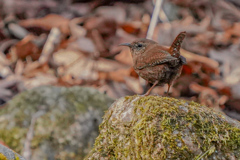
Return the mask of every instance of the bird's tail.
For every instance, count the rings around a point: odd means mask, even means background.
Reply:
[[[185,30],[184,32],[179,33],[178,35],[173,42],[169,50],[171,55],[174,57],[179,57],[180,55],[180,48],[184,38],[185,38],[186,34]]]

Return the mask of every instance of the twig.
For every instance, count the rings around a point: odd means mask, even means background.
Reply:
[[[60,38],[61,34],[60,30],[57,28],[52,28],[47,40],[44,46],[43,50],[39,59],[40,64],[43,64],[49,62],[50,59],[56,47],[60,42]]]
[[[160,12],[163,0],[156,0],[156,2],[152,16],[148,30],[147,34],[147,38],[150,39],[152,39],[153,34],[155,27],[157,23],[157,19],[159,15],[159,11]]]
[[[34,126],[37,119],[44,114],[45,114],[45,111],[43,110],[39,110],[39,111],[34,114],[33,114],[30,125],[29,129],[27,133],[26,139],[24,143],[23,156],[26,160],[30,160],[31,158],[31,142],[33,138],[34,134]]]
[[[163,9],[161,11],[160,9],[159,16],[160,20],[165,23],[169,23],[169,20],[166,14]]]
[[[0,52],[4,52],[9,48],[14,45],[19,41],[15,39],[10,39],[12,40],[8,40],[1,42],[0,48]]]

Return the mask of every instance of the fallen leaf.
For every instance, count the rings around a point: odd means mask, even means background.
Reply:
[[[215,90],[208,87],[201,86],[198,84],[193,82],[193,83],[190,84],[190,89],[195,92],[199,93],[198,101],[202,104],[208,106],[208,107],[219,108],[219,106],[220,102],[219,104],[220,97],[216,91]],[[224,102],[222,99],[222,103]]]
[[[98,75],[96,70],[95,69],[96,64],[97,62],[85,56],[84,54],[75,52],[76,51],[63,50],[53,54],[53,59],[57,65],[58,64],[59,64],[63,66],[63,70],[62,73],[59,74],[64,75],[68,75],[68,74],[80,79],[87,80],[96,80],[98,79]]]
[[[82,26],[80,24],[84,22],[85,18],[81,17],[82,18],[75,18],[70,21],[69,26],[71,34],[71,36],[75,37],[76,38],[84,37],[87,33],[86,29]]]
[[[42,18],[36,19],[30,19],[22,20],[18,23],[22,26],[26,28],[31,27],[41,27],[46,30],[50,31],[51,29],[55,27],[60,29],[60,31],[64,34],[68,34],[70,33],[69,28],[69,20],[59,15],[55,14],[50,14]]]
[[[117,28],[117,24],[115,20],[114,19],[110,19],[102,17],[92,17],[88,19],[87,19],[84,24],[84,27],[90,32],[95,29],[98,30],[99,33],[105,41],[107,39],[110,37],[115,35],[116,33]]]
[[[96,10],[96,15],[98,15],[108,19],[112,19],[116,20],[116,22],[120,23],[118,24],[124,23],[126,16],[126,12],[122,7],[118,6],[100,6],[102,7],[98,7]]]
[[[113,60],[102,58],[100,58],[94,62],[95,64],[95,69],[98,71],[108,72],[123,68],[126,68],[126,65],[125,65]]]
[[[94,43],[92,39],[84,37],[79,37],[76,41],[69,43],[67,49],[72,50],[84,52],[89,53],[96,53],[97,51],[97,50]]]
[[[39,72],[38,73],[37,72],[33,78],[29,78],[24,80],[23,83],[24,88],[30,89],[36,87],[46,85],[53,85],[57,83],[57,79],[54,75],[50,74],[47,74]]]
[[[99,72],[99,79],[110,80],[118,82],[125,82],[125,77],[130,77],[131,72],[131,68],[127,68],[129,69],[119,69],[115,71],[105,72]]]
[[[120,62],[129,66],[132,66],[133,64],[131,53],[130,54],[129,47],[128,49],[127,47],[123,49],[119,54],[115,56],[115,59]]]
[[[16,64],[16,66],[14,72],[17,76],[19,76],[23,74],[24,70],[24,64],[22,60],[18,60]]]
[[[24,59],[28,56],[30,56],[33,60],[37,60],[40,56],[40,49],[32,42],[35,37],[33,35],[29,35],[27,36],[16,44],[13,48],[14,52],[16,52],[16,54],[20,59]]]
[[[183,56],[187,59],[187,63],[192,61],[199,62],[211,67],[212,68],[217,72],[218,72],[219,63],[215,60],[211,59],[207,57],[201,56],[185,50],[183,49],[180,50],[180,51],[182,55]]]
[[[126,84],[128,88],[132,91],[137,94],[142,94],[143,92],[143,88],[140,83],[139,80],[139,79],[131,77],[124,77],[125,81]]]

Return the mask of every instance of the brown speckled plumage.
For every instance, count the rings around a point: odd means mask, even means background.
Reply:
[[[181,44],[186,34],[186,32],[181,32],[175,39],[170,48],[167,48],[160,45],[158,43],[148,39],[139,39],[135,41],[130,44],[129,43],[121,44],[121,45],[129,47],[133,58],[133,65],[134,69],[138,75],[153,85],[148,91],[145,95],[149,95],[154,86],[159,85],[168,84],[168,89],[167,94],[173,82],[176,78],[180,76],[182,68],[182,65],[186,63],[186,59],[182,56],[180,54],[180,50]]]

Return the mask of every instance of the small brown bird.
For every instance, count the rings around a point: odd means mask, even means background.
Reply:
[[[170,48],[167,48],[158,44],[157,42],[147,39],[139,39],[131,43],[119,44],[123,46],[129,46],[133,60],[133,65],[134,69],[138,75],[147,81],[151,84],[153,84],[151,88],[144,95],[149,95],[152,89],[157,85],[161,86],[164,84],[168,84],[167,95],[169,92],[169,90],[173,82],[176,78],[180,76],[182,69],[183,64],[186,64],[186,59],[180,55],[180,50],[181,44],[184,38],[185,38],[186,32],[181,32],[175,39],[172,44]]]

